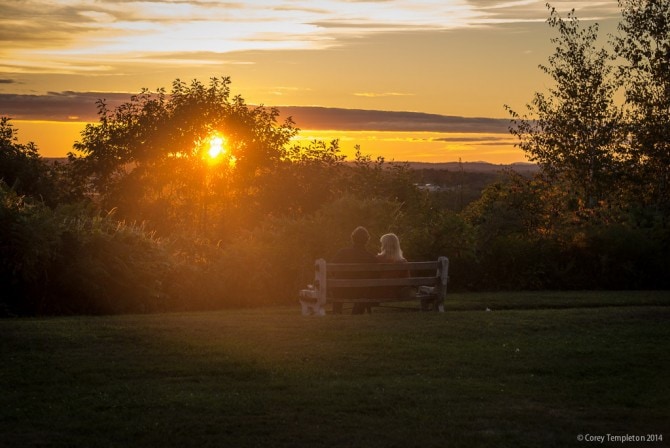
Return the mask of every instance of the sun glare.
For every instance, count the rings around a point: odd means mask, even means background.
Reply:
[[[226,138],[217,132],[214,132],[201,141],[202,157],[210,164],[226,163],[232,167],[234,167],[236,163],[236,158],[230,151],[228,146],[229,144]]]
[[[217,135],[213,135],[209,137],[209,143],[208,154],[211,159],[215,159],[222,155],[226,152],[224,145],[224,140],[221,136]]]

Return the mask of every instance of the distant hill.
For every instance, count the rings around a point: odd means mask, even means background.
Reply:
[[[461,169],[466,172],[496,173],[506,169],[511,169],[520,173],[534,173],[539,171],[538,165],[531,163],[494,164],[487,162],[440,162],[436,163],[422,162],[408,162],[409,166],[414,169],[432,169],[437,170],[460,171]]]
[[[68,162],[68,158],[66,157],[45,157],[43,158],[42,158],[45,162],[50,164],[59,163],[66,163]]]
[[[402,164],[407,163],[411,169],[432,169],[437,170],[460,171],[461,169],[465,172],[482,173],[494,173],[499,172],[505,169],[511,169],[517,172],[525,174],[538,172],[539,168],[536,164],[530,163],[495,164],[481,161],[482,162],[388,162]],[[67,163],[68,159],[65,157],[55,158],[45,157],[44,160],[49,163]]]

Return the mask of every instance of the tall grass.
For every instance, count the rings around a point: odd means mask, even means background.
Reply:
[[[371,315],[330,315],[320,318],[300,316],[298,306],[222,312],[0,320],[2,367],[0,371],[0,446],[195,447],[395,446],[456,447],[549,447],[582,446],[576,439],[581,434],[664,434],[665,441],[648,446],[667,446],[670,354],[670,296],[667,292],[623,293],[451,294],[446,314],[381,309]]]

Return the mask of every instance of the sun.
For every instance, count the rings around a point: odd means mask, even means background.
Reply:
[[[209,158],[213,160],[218,158],[226,153],[225,143],[225,139],[221,136],[217,134],[212,134],[208,139],[208,148],[207,153]]]
[[[212,165],[224,163],[231,167],[235,167],[237,160],[235,156],[231,152],[229,147],[230,145],[229,141],[220,133],[218,131],[214,131],[204,138],[199,145],[202,151],[202,157],[206,160],[208,164]]]

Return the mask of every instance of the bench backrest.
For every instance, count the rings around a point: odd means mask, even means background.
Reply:
[[[315,260],[315,274],[314,287],[318,292],[319,302],[324,305],[330,288],[349,288],[395,286],[426,286],[435,287],[437,295],[443,299],[446,294],[448,279],[448,273],[449,261],[447,257],[440,257],[435,261],[398,263],[329,263],[322,259]],[[404,271],[409,272],[408,276],[385,278],[383,272]]]

